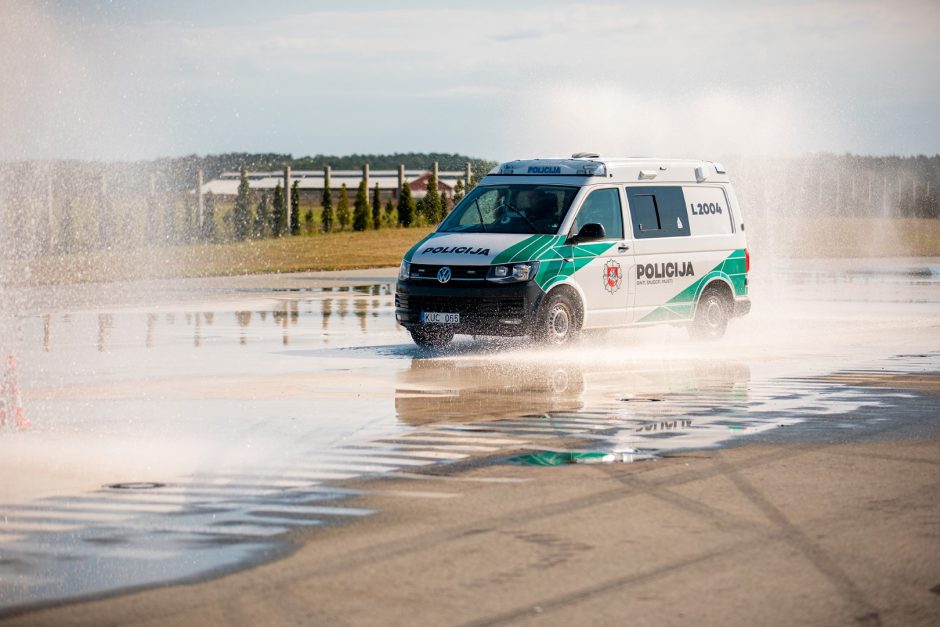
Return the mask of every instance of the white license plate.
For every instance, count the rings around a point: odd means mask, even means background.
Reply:
[[[422,323],[429,324],[459,324],[459,313],[422,312],[421,317]]]

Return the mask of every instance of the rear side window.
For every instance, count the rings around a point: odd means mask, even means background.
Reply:
[[[583,203],[576,219],[573,231],[576,233],[580,231],[581,227],[589,223],[597,223],[603,225],[607,239],[623,239],[623,221],[619,190],[615,188],[594,190]]]
[[[694,226],[695,235],[719,235],[730,234],[734,232],[733,221],[725,193],[720,187],[683,187],[685,201],[689,212],[690,223]]]
[[[686,236],[690,235],[688,215],[683,192],[681,187],[627,187],[626,191],[632,219],[634,238],[648,238]]]

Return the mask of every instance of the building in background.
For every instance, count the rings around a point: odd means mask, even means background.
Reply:
[[[378,183],[381,198],[397,200],[400,188],[400,176],[408,184],[415,200],[426,196],[428,181],[432,174],[429,170],[370,170],[368,176],[369,195]],[[297,181],[302,201],[320,203],[323,197],[325,174],[323,170],[292,170],[290,173],[291,181]],[[240,183],[240,172],[225,172],[220,176],[203,184],[201,188],[202,194],[212,193],[216,197],[235,197]],[[267,192],[271,195],[278,184],[284,185],[284,172],[279,170],[263,172],[247,172],[250,189],[259,194]],[[330,188],[335,201],[343,184],[352,192],[357,189],[363,177],[362,170],[333,170],[330,174]],[[438,190],[449,198],[453,198],[454,188],[459,180],[463,180],[466,185],[467,171],[439,171],[438,176]]]

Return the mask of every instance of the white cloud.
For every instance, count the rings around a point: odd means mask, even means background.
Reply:
[[[268,12],[253,10],[250,19],[227,20],[224,12],[190,23],[176,15],[136,17],[126,10],[115,20],[91,19],[79,25],[29,5],[15,5],[12,22],[29,22],[42,36],[29,38],[10,26],[0,32],[12,44],[0,65],[7,80],[21,88],[0,95],[0,117],[9,120],[0,141],[0,157],[58,153],[148,157],[168,151],[273,150],[300,153],[436,149],[474,152],[483,156],[515,156],[543,146],[616,140],[618,151],[644,145],[651,152],[705,152],[774,153],[812,150],[935,151],[940,132],[925,116],[940,99],[940,44],[934,32],[940,20],[940,4],[929,1],[838,0],[829,2],[572,4],[565,2],[486,2],[467,9],[411,1],[405,8],[311,9],[295,6],[285,17],[274,2]],[[586,106],[595,114],[589,122],[582,112]],[[37,46],[47,58],[34,58]]]

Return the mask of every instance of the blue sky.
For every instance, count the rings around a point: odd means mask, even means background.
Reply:
[[[568,2],[551,0],[506,2],[356,2],[352,9],[325,2],[183,2],[0,1],[0,39],[5,53],[0,56],[0,159],[47,157],[130,159],[236,151],[290,152],[296,155],[444,151],[497,159],[597,150],[610,154],[719,158],[743,155],[794,155],[817,151],[915,154],[940,152],[940,3],[929,0],[797,2]]]

